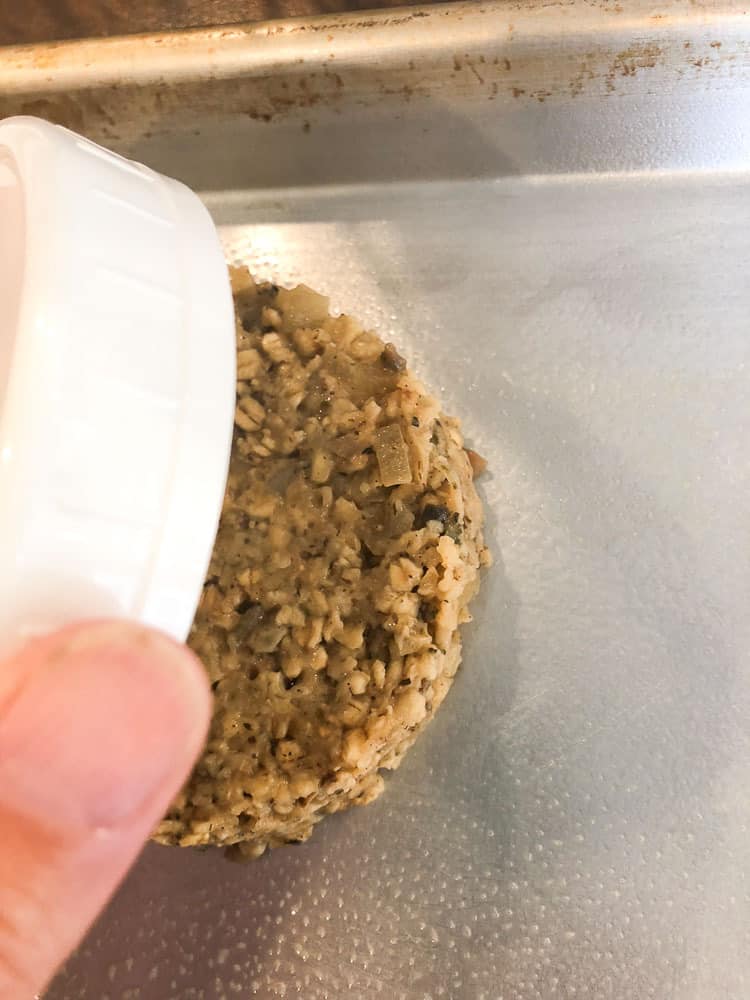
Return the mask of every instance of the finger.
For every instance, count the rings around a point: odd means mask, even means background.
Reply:
[[[155,631],[121,623],[97,623],[69,628],[33,643],[0,666],[0,999],[33,998],[76,944],[113,891],[185,779],[204,741],[210,713],[210,697],[204,671],[193,654]]]

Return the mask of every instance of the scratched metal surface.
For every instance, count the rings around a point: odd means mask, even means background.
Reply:
[[[470,440],[491,462],[483,488],[497,565],[488,573],[466,644],[465,664],[440,715],[373,806],[328,820],[309,842],[239,868],[217,856],[149,847],[109,909],[50,990],[52,1000],[277,997],[431,1000],[642,1000],[740,1000],[750,993],[750,751],[747,600],[750,593],[748,253],[750,246],[748,22],[740,7],[717,5],[576,3],[469,6],[411,15],[260,26],[224,37],[208,34],[142,40],[136,65],[131,44],[12,52],[0,64],[0,107],[47,112],[199,186],[221,227],[228,253],[281,281],[305,280],[403,346],[414,367],[463,418]]]

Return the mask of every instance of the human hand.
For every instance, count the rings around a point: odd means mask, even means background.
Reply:
[[[41,991],[105,904],[187,776],[201,748],[210,718],[210,696],[203,668],[191,652],[152,630],[124,623],[106,622],[73,626],[34,641],[0,665],[0,1000],[29,1000]]]

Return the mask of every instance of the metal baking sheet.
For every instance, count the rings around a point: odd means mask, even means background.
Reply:
[[[738,3],[555,2],[474,4],[5,51],[0,59],[0,113],[31,112],[58,119],[201,189],[221,229],[228,253],[281,282],[304,280],[402,346],[416,370],[464,421],[469,440],[491,463],[483,487],[496,566],[488,573],[467,635],[465,663],[444,708],[375,804],[328,820],[308,842],[240,868],[218,856],[149,847],[104,916],[48,993],[53,1000],[185,1000],[226,997],[446,1000],[744,1000],[750,993],[749,446],[750,20]]]

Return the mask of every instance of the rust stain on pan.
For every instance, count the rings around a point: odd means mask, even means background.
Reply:
[[[363,18],[346,22],[347,30],[365,30],[373,28],[394,27],[405,25],[411,22],[432,16],[432,12],[424,9],[417,9],[400,15]],[[280,32],[288,33],[297,32],[328,32],[342,27],[342,22],[319,23],[316,19],[306,24],[295,24],[287,28],[279,28]]]
[[[663,49],[658,45],[651,43],[642,43],[633,45],[616,53],[605,75],[606,87],[608,92],[614,92],[616,88],[615,82],[617,77],[635,77],[639,70],[655,68],[658,61],[664,58]]]

